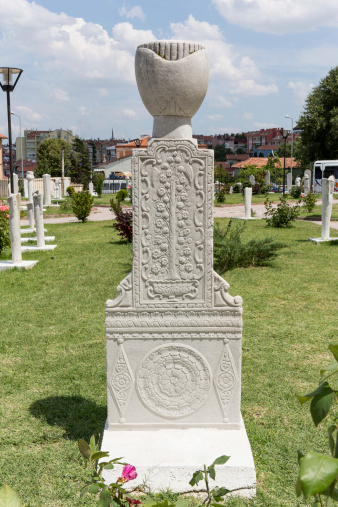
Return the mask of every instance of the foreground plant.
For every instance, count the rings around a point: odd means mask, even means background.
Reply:
[[[89,445],[85,440],[79,439],[78,444],[79,450],[83,457],[89,462],[93,472],[92,479],[85,484],[81,491],[80,497],[87,492],[96,495],[99,493],[98,507],[107,507],[111,506],[116,507],[120,506],[129,507],[133,505],[142,503],[138,500],[127,497],[123,498],[127,491],[122,487],[125,483],[135,479],[137,475],[135,467],[120,461],[123,458],[118,458],[107,461],[102,461],[98,464],[98,460],[109,457],[109,452],[100,451],[97,448],[94,435],[90,440]],[[121,476],[117,481],[107,485],[102,475],[104,470],[114,469],[116,464],[124,466]]]
[[[117,200],[111,199],[111,209],[115,214],[115,221],[112,226],[117,230],[122,239],[126,239],[128,242],[132,242],[132,211],[123,210],[121,206],[121,202],[118,198]]]
[[[21,501],[19,496],[16,491],[12,489],[9,485],[6,484],[0,488],[0,506],[3,507],[23,507],[23,505]]]
[[[83,192],[75,193],[72,196],[72,207],[73,211],[77,218],[83,222],[85,222],[90,214],[94,199],[87,190]]]
[[[299,461],[299,473],[296,487],[297,497],[303,494],[304,498],[314,497],[314,502],[313,506],[320,507],[329,507],[334,505],[333,501],[338,501],[338,490],[336,487],[338,476],[338,417],[334,414],[330,414],[332,423],[328,429],[328,442],[331,456],[324,454],[310,451],[306,454],[298,453]],[[337,402],[338,384],[338,344],[330,344],[329,349],[335,358],[336,362],[323,368],[320,372],[321,378],[318,387],[309,394],[297,396],[302,404],[311,400],[310,407],[310,411],[312,419],[316,427],[323,421]]]
[[[266,221],[268,226],[277,227],[275,228],[291,227],[291,223],[297,218],[301,210],[300,205],[301,199],[294,205],[287,203],[287,197],[282,195],[278,204],[276,208],[274,208],[268,198],[266,200],[264,204],[266,209],[265,216]]]
[[[1,200],[0,203],[0,254],[10,246],[10,242],[9,221],[9,209],[7,205],[1,204]]]
[[[205,465],[203,466],[203,470],[198,470],[194,473],[192,479],[188,482],[192,487],[197,484],[202,480],[204,480],[207,492],[207,496],[204,500],[200,507],[204,506],[209,507],[223,507],[223,504],[218,503],[224,500],[224,496],[230,491],[225,488],[217,488],[210,489],[209,478],[215,480],[216,476],[215,466],[225,464],[229,460],[230,456],[223,455],[218,458],[208,467]]]

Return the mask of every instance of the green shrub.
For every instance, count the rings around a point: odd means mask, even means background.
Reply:
[[[128,193],[126,189],[121,189],[117,192],[116,196],[116,200],[121,203],[122,202],[128,197]]]
[[[75,195],[75,190],[73,186],[68,186],[66,190],[66,191],[70,197],[73,197],[74,193]]]
[[[242,185],[239,183],[235,183],[233,187],[233,192],[236,193],[240,193],[242,190]]]
[[[219,191],[215,193],[215,198],[217,203],[224,203],[226,201],[225,194],[225,189],[220,189]]]
[[[289,192],[292,197],[298,199],[300,198],[302,192],[302,188],[299,186],[293,186]]]
[[[10,246],[10,242],[9,221],[9,210],[7,205],[0,205],[0,254]]]
[[[95,190],[99,198],[101,198],[103,190],[104,182],[105,178],[105,174],[101,172],[95,172],[93,178],[93,182]]]
[[[273,208],[271,203],[267,197],[265,204],[266,211],[265,214],[267,225],[278,228],[283,227],[291,227],[291,222],[295,220],[298,216],[300,212],[300,200],[295,205],[291,205],[286,202],[286,196],[281,196],[278,204],[276,208]]]
[[[87,190],[86,192],[74,193],[72,197],[72,207],[73,211],[77,218],[83,222],[85,222],[91,211],[94,199]]]
[[[314,193],[309,192],[308,194],[304,196],[303,201],[303,203],[306,209],[309,213],[312,212],[315,206],[317,197],[316,196]]]
[[[277,256],[276,251],[286,246],[283,243],[274,241],[270,236],[262,239],[252,239],[245,243],[242,242],[241,235],[247,224],[238,224],[234,227],[232,226],[233,222],[230,220],[227,228],[224,232],[217,224],[214,229],[214,266],[217,272],[223,272],[238,267],[258,266],[265,265],[267,261]]]

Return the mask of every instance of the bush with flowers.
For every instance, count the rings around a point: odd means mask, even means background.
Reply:
[[[6,204],[5,206],[3,202],[0,202],[0,254],[10,246],[10,242],[9,221],[9,209],[7,205]]]

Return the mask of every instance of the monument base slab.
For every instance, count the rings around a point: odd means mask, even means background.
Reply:
[[[19,263],[11,261],[7,260],[9,261],[0,261],[0,271],[16,268],[22,268],[27,269],[31,268],[36,265],[38,261],[28,261],[26,260]]]
[[[54,250],[57,246],[58,245],[46,245],[42,247],[40,247],[32,245],[26,245],[21,247],[21,251],[24,252],[44,251],[50,250]]]
[[[30,228],[22,229],[21,227],[20,231],[21,235],[24,234],[30,234],[36,232],[36,228]],[[47,232],[46,228],[45,230],[44,228],[44,232]]]
[[[317,244],[325,242],[336,241],[338,241],[338,238],[336,237],[334,238],[323,239],[319,238],[309,238],[308,240]]]
[[[233,219],[244,220],[257,220],[257,219],[261,220],[261,218],[259,217],[247,217],[249,218],[243,217],[232,217]]]
[[[110,459],[122,456],[124,461],[136,466],[138,475],[136,479],[124,486],[129,491],[140,489],[147,491],[157,492],[169,489],[175,492],[182,493],[205,492],[205,485],[203,481],[193,487],[188,484],[195,471],[203,468],[203,464],[210,465],[217,458],[223,454],[231,457],[224,466],[216,466],[216,480],[211,482],[211,487],[225,487],[230,490],[232,495],[236,495],[247,498],[253,498],[256,493],[256,476],[253,458],[245,427],[242,420],[241,428],[236,430],[208,428],[167,429],[147,430],[129,430],[121,429],[111,430],[105,429],[101,447],[102,451],[109,451]],[[115,482],[121,474],[122,466],[110,470],[105,470],[103,474],[106,483]]]
[[[21,238],[21,241],[22,243],[30,241],[37,241],[37,237],[27,237],[25,238]],[[50,242],[55,240],[55,236],[45,236],[45,241]]]

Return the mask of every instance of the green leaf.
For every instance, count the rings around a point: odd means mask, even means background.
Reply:
[[[329,374],[333,374],[337,372],[338,372],[338,363],[334,363],[334,364],[329,365],[324,368],[320,370],[320,374],[323,376],[325,376]]]
[[[224,504],[216,503],[212,503],[210,504],[214,507],[224,507]]]
[[[313,452],[308,452],[301,461],[299,473],[299,476],[303,493],[305,498],[324,492],[335,479],[338,473],[338,459],[328,456]]]
[[[118,458],[117,458],[110,460],[110,463],[118,463],[122,465],[126,465],[128,463],[122,462],[119,461],[124,458],[122,457]]]
[[[0,488],[0,507],[22,507],[22,504],[19,496],[17,492],[8,485],[6,483],[4,486]]]
[[[299,466],[301,462],[301,461],[304,456],[304,452],[303,454],[302,452],[298,450],[297,452],[298,462]]]
[[[299,475],[298,474],[296,485],[296,493],[297,497],[300,497],[302,494],[302,486]]]
[[[332,456],[334,455],[335,449],[335,442],[333,436],[333,434],[337,428],[336,425],[331,425],[328,429],[328,433],[329,445]]]
[[[100,498],[97,504],[97,507],[110,507],[112,498],[111,497],[110,491],[107,489],[103,489],[100,495]]]
[[[221,497],[227,494],[230,490],[229,490],[225,488],[220,488],[218,489],[217,490],[217,496],[220,496]]]
[[[91,453],[94,453],[96,448],[95,437],[93,434],[90,439],[90,443],[89,444],[91,451]]]
[[[203,475],[201,471],[196,471],[193,475],[192,479],[189,482],[190,485],[193,486],[196,484],[198,484],[199,481],[203,480]]]
[[[80,492],[80,497],[82,497],[88,490],[88,485],[84,485],[86,486],[83,486]]]
[[[91,458],[91,451],[90,447],[86,441],[81,439],[79,439],[78,443],[78,447],[80,452],[86,459],[90,460]]]
[[[215,468],[212,466],[210,466],[209,469],[209,474],[211,478],[211,479],[215,480],[216,475]]]
[[[107,470],[114,469],[114,465],[110,463],[106,464],[108,465],[104,465],[104,468]]]
[[[222,455],[213,462],[211,466],[218,465],[222,465],[226,463],[229,460],[230,456]]]
[[[338,344],[330,344],[328,348],[329,348],[329,349],[332,353],[334,357],[336,360],[337,362],[338,360]]]
[[[334,399],[335,394],[329,386],[326,386],[322,391],[314,396],[311,402],[310,409],[311,415],[315,425],[316,426],[325,418],[329,411],[331,406]]]
[[[96,461],[100,459],[100,458],[107,457],[109,456],[109,452],[97,451],[91,455],[91,459],[94,461]]]
[[[97,494],[99,492],[100,488],[98,484],[96,483],[91,484],[88,488],[88,491],[93,494]]]
[[[299,400],[302,404],[308,401],[316,395],[322,392],[329,384],[326,382],[321,382],[317,388],[312,392],[308,394],[304,395],[297,395],[297,396]]]

